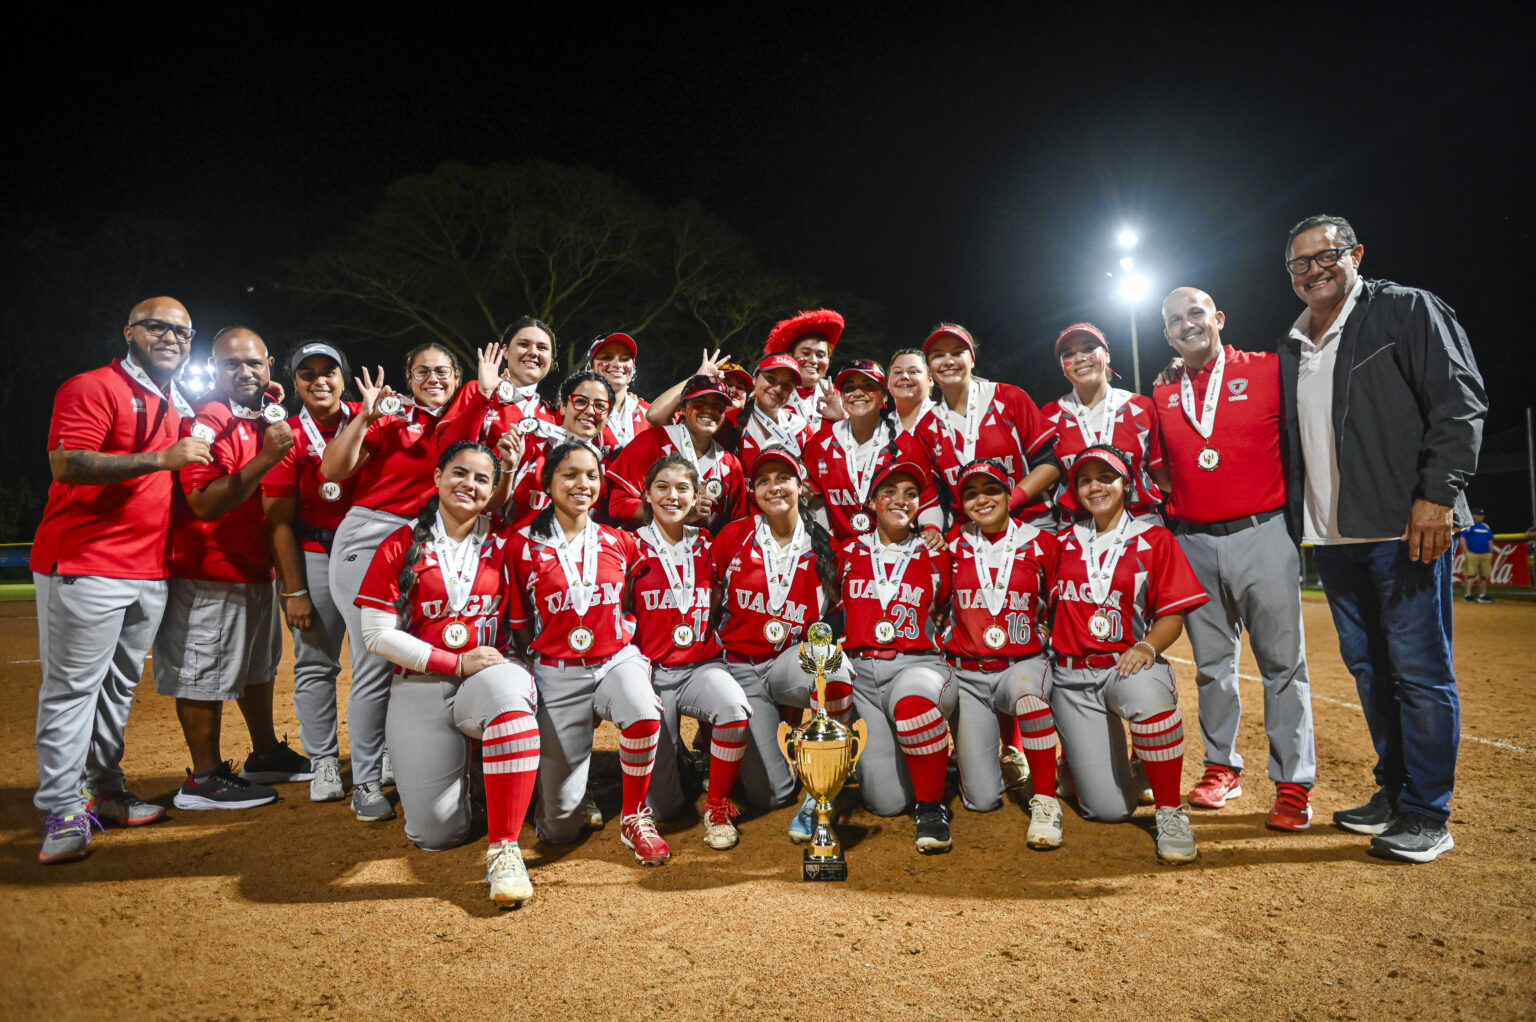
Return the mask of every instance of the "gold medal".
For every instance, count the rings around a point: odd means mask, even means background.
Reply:
[[[333,502],[340,499],[342,495],[342,489],[339,483],[332,481],[326,481],[319,487],[319,493],[322,499],[326,501]]]
[[[1101,609],[1096,611],[1089,619],[1088,626],[1090,633],[1094,638],[1102,640],[1107,638],[1113,630],[1109,616]]]
[[[896,626],[889,620],[883,619],[876,622],[873,631],[876,641],[882,644],[889,644],[893,642],[896,636]]]
[[[850,524],[852,529],[857,532],[866,532],[870,530],[872,524],[869,515],[862,510],[853,514],[850,519]]]
[[[595,637],[592,630],[584,626],[579,626],[570,630],[567,641],[569,648],[578,653],[583,653],[592,647]]]
[[[673,629],[672,634],[672,640],[675,646],[679,648],[685,648],[690,646],[694,643],[695,637],[694,632],[691,626],[687,624],[680,624]]]
[[[442,633],[443,644],[451,649],[460,649],[468,643],[470,636],[469,628],[462,622],[454,621],[446,625]]]
[[[992,625],[986,629],[983,635],[983,640],[986,646],[991,649],[1001,649],[1007,642],[1007,631],[999,625]]]
[[[1200,469],[1207,471],[1214,471],[1220,464],[1221,456],[1215,448],[1206,445],[1197,456],[1197,464]]]
[[[764,638],[776,646],[784,641],[788,634],[788,628],[782,621],[775,619],[767,621],[763,627]]]

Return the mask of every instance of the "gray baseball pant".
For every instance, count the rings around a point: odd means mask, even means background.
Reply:
[[[651,685],[649,661],[632,646],[605,663],[587,666],[568,661],[535,660],[534,677],[538,692],[537,718],[540,732],[539,805],[535,830],[541,841],[559,845],[578,839],[585,817],[581,807],[586,796],[594,729],[599,719],[610,721],[622,730],[639,721],[662,719],[662,705]]]
[[[806,708],[811,705],[814,692],[814,679],[802,670],[799,660],[799,644],[794,644],[771,659],[758,663],[726,661],[726,666],[745,694],[751,711],[749,726],[750,738],[746,746],[738,779],[748,800],[756,808],[770,809],[789,804],[794,799],[799,781],[778,744],[779,705]],[[828,680],[851,684],[852,679],[849,658],[845,655],[837,670],[828,675]]]
[[[749,719],[751,712],[745,695],[722,661],[716,660],[679,667],[652,666],[651,684],[662,705],[662,724],[646,802],[658,820],[669,820],[680,814],[686,805],[679,775],[678,727],[681,714],[712,725],[726,724]]]
[[[1057,730],[1070,766],[1080,808],[1087,819],[1103,822],[1121,822],[1131,817],[1138,807],[1138,790],[1132,781],[1123,720],[1134,723],[1178,707],[1172,667],[1160,660],[1136,673],[1121,679],[1116,668],[1068,668],[1052,664],[1049,677],[1049,700]]]
[[[1021,700],[1032,699],[1047,702],[1050,696],[1050,681],[1045,657],[1039,655],[1012,662],[1005,670],[994,672],[975,671],[952,667],[946,688],[955,690],[955,694],[945,693],[949,704],[958,708],[958,714],[952,718],[955,729],[955,755],[959,769],[962,800],[967,809],[989,813],[1002,805],[1004,791],[998,749],[1001,738],[998,715],[1019,716]]]
[[[1242,710],[1238,674],[1242,632],[1245,626],[1264,686],[1265,730],[1269,740],[1269,778],[1311,787],[1315,781],[1316,763],[1310,687],[1301,614],[1299,550],[1291,541],[1282,516],[1227,536],[1179,532],[1177,539],[1211,601],[1186,614],[1185,625],[1196,662],[1199,715],[1207,765],[1219,764],[1241,771],[1245,762],[1235,747]]]
[[[894,727],[894,708],[904,697],[915,696],[934,702],[947,719],[956,709],[956,688],[947,684],[950,668],[938,655],[899,654],[890,660],[855,656],[853,676],[853,700],[858,718],[867,722],[867,741],[858,761],[860,794],[866,808],[877,816],[891,817],[907,812],[913,806],[913,789],[905,758]]]
[[[345,618],[332,597],[329,579],[329,555],[323,552],[303,551],[307,583],[315,619],[309,632],[291,628],[295,652],[294,675],[294,704],[300,727],[301,743],[312,758],[339,757],[337,697],[336,692],[342,646],[347,634]]]
[[[520,662],[494,665],[464,679],[432,674],[396,678],[392,684],[386,726],[407,837],[425,851],[439,851],[464,843],[471,826],[469,766],[474,746],[492,719],[509,712],[535,713],[536,696],[532,678]]]
[[[95,576],[63,576],[34,573],[41,673],[35,736],[39,777],[33,805],[44,811],[66,816],[83,810],[87,800],[83,788],[103,793],[126,788],[121,764],[132,699],[163,614],[167,597],[167,580],[118,579]]]
[[[389,513],[353,505],[336,531],[329,560],[329,582],[333,602],[345,620],[352,677],[347,710],[353,784],[382,779],[382,759],[386,743],[386,720],[394,665],[366,649],[361,630],[361,611],[354,602],[368,568],[380,544],[409,520]]]

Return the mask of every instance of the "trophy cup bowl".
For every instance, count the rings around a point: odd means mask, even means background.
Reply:
[[[842,881],[847,879],[847,861],[832,823],[833,801],[851,773],[866,744],[867,724],[861,719],[850,728],[830,718],[825,711],[827,670],[835,671],[842,664],[842,649],[833,640],[830,627],[821,621],[813,624],[800,648],[801,668],[814,677],[817,696],[817,711],[802,729],[793,729],[786,723],[779,724],[779,747],[813,799],[816,816],[810,847],[804,852],[803,873],[804,881]]]

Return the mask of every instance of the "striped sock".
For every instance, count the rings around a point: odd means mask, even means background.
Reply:
[[[850,683],[828,680],[826,687],[826,695],[827,703],[825,708],[828,716],[843,723],[847,723],[852,707],[852,688]],[[811,701],[814,709],[816,699],[814,689],[811,696]]]
[[[915,800],[919,802],[937,802],[943,799],[945,775],[949,754],[949,729],[941,712],[933,701],[919,696],[906,696],[898,701],[893,711],[896,733],[912,782]]]
[[[1175,708],[1140,721],[1131,721],[1130,726],[1134,753],[1141,762],[1153,792],[1155,805],[1160,808],[1175,807],[1181,803],[1182,762],[1184,753],[1184,742],[1182,718],[1179,709]]]
[[[712,729],[710,743],[710,759],[706,800],[708,804],[720,804],[727,800],[738,774],[748,738],[748,721],[742,720],[717,724]]]
[[[540,753],[539,733],[534,715],[514,710],[497,716],[484,731],[481,745],[486,795],[488,841],[517,841],[532,797]]]
[[[1033,695],[1019,697],[1015,707],[1015,719],[1020,737],[1020,748],[1028,762],[1035,793],[1054,797],[1056,789],[1056,762],[1057,734],[1051,709],[1043,699]]]
[[[646,800],[659,737],[660,721],[656,719],[638,721],[623,729],[620,736],[620,757],[622,769],[622,816],[629,816],[638,813]]]

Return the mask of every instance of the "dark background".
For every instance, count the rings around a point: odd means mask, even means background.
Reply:
[[[8,358],[36,368],[36,382],[0,390],[8,432],[0,538],[29,538],[46,481],[45,432],[52,388],[112,348],[113,282],[183,299],[205,339],[229,321],[256,326],[278,352],[307,331],[306,312],[273,287],[284,266],[346,231],[377,205],[387,183],[450,161],[479,165],[542,159],[611,173],[664,208],[690,198],[749,238],[764,260],[864,302],[847,338],[881,350],[917,343],[939,319],[963,321],[980,340],[983,374],[1023,384],[1041,404],[1066,389],[1048,347],[1062,325],[1090,318],[1109,332],[1116,366],[1130,386],[1129,312],[1112,295],[1121,223],[1141,234],[1136,259],[1154,283],[1137,315],[1145,391],[1167,355],[1156,304],[1173,285],[1197,284],[1226,312],[1228,342],[1268,350],[1301,309],[1280,263],[1288,226],[1315,211],[1348,216],[1366,245],[1365,273],[1432,289],[1456,308],[1472,339],[1492,399],[1483,471],[1470,490],[1500,532],[1531,524],[1524,470],[1524,414],[1533,374],[1522,343],[1532,278],[1530,16],[1469,7],[1454,16],[1422,17],[1383,7],[1284,5],[1244,14],[1186,9],[1152,15],[1093,5],[1052,11],[882,6],[810,15],[671,11],[620,16],[589,10],[558,19],[519,11],[454,23],[385,5],[350,5],[299,18],[265,14],[212,21],[91,18],[11,41],[8,107],[14,118],[3,176]],[[641,338],[644,346],[697,350],[699,337]],[[654,370],[637,388],[648,395],[667,385]],[[140,243],[165,238],[162,266]],[[89,339],[89,362],[71,361]]]

